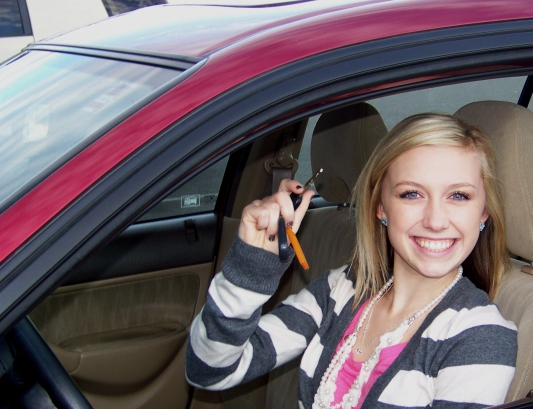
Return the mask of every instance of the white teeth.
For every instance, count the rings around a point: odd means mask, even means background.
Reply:
[[[441,240],[430,240],[419,238],[414,239],[416,240],[417,244],[426,249],[437,252],[443,251],[447,249],[453,245],[454,241],[453,239]]]

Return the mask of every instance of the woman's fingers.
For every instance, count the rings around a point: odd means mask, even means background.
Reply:
[[[278,192],[279,194],[283,194],[290,202],[290,204],[286,203],[282,210],[283,215],[286,220],[287,224],[291,225],[294,232],[297,232],[302,221],[308,209],[311,200],[315,193],[314,191],[310,190],[303,192],[303,187],[298,181],[285,179],[280,184]],[[290,193],[293,193],[297,195],[301,195],[301,203],[295,211],[291,198],[290,200]],[[283,209],[287,209],[285,214],[283,214]]]
[[[294,180],[284,179],[280,184],[278,191],[277,196],[279,196],[279,201],[281,208],[281,213],[286,222],[288,226],[293,226],[295,222],[294,204],[291,198],[291,194],[296,195],[302,194],[303,188],[300,182]],[[304,207],[307,209],[308,204]],[[303,213],[305,214],[305,210]]]
[[[278,187],[278,192],[283,193],[296,193],[300,194],[303,188],[299,181],[295,181],[297,180],[284,179],[280,184],[279,189]]]
[[[306,213],[308,209],[311,200],[314,196],[315,192],[311,190],[306,190],[302,195],[302,201],[299,207],[295,210],[294,223],[292,228],[295,233],[297,232]]]
[[[278,254],[277,243],[277,223],[279,219],[280,210],[278,204],[270,200],[259,204],[255,202],[248,206],[243,210],[243,214],[238,233],[240,238],[246,243],[256,247],[262,248],[273,253]]]
[[[302,195],[302,202],[299,208],[295,212],[293,203],[290,196],[291,193],[297,194],[301,194],[303,188],[299,182],[292,180],[283,180],[280,184],[278,192],[262,200],[255,200],[243,210],[243,214],[238,234],[243,240],[249,244],[266,249],[277,254],[278,252],[277,246],[278,228],[279,216],[283,217],[287,225],[292,226],[294,231],[297,231],[308,207],[314,192],[310,191],[306,192]]]
[[[279,205],[274,202],[262,202],[259,206],[254,203],[248,206],[244,209],[243,214],[242,221],[255,225],[256,230],[266,230],[272,233],[273,219],[277,220],[279,217]]]
[[[266,230],[266,234],[269,241],[274,241],[275,238],[278,232],[278,222],[280,215],[280,206],[278,202],[272,201],[269,200],[265,205],[269,211],[269,221],[268,226]]]
[[[294,208],[292,202],[289,195],[285,192],[279,192],[274,195],[276,201],[280,207],[280,213],[284,220],[287,225],[292,226],[294,221]]]

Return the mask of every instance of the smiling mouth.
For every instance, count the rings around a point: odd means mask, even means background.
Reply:
[[[452,246],[455,242],[455,239],[431,240],[417,237],[415,240],[418,245],[423,248],[430,251],[435,252],[441,252],[446,250]]]

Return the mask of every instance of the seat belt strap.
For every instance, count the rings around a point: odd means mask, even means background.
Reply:
[[[274,157],[266,160],[264,164],[265,170],[273,176],[270,179],[271,183],[270,188],[265,191],[266,195],[277,193],[280,184],[283,179],[292,179],[297,171],[299,166],[298,160],[293,157],[292,150],[293,144],[297,141],[290,135],[283,135],[280,139],[278,148]]]

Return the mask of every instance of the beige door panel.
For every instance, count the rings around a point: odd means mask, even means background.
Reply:
[[[185,409],[187,404],[189,391],[189,387],[186,381],[184,369],[185,363],[185,348],[181,348],[178,353],[163,372],[153,381],[144,387],[139,389],[132,393],[121,395],[106,395],[83,391],[86,396],[95,409],[100,408],[128,409],[132,408],[139,409]]]
[[[139,408],[148,407],[167,408],[185,408],[188,396],[188,388],[184,375],[184,357],[188,330],[193,318],[204,303],[208,284],[212,276],[213,262],[198,265],[63,287],[57,290],[29,315],[60,360],[95,408]]]
[[[166,328],[156,325],[145,326],[138,329],[113,331],[109,333],[85,337],[81,337],[61,346],[60,350],[75,351],[79,354],[78,366],[71,373],[79,386],[85,391],[91,391],[104,394],[118,394],[131,393],[145,386],[164,370],[184,345],[189,334],[182,325],[163,324]],[[104,335],[105,339],[99,342],[100,335]],[[120,333],[125,334],[124,338],[120,337]],[[151,336],[147,337],[148,332]]]

